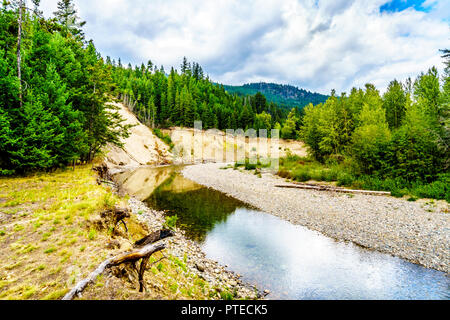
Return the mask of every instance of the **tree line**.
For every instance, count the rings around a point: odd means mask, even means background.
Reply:
[[[188,61],[185,56],[181,65],[180,72],[172,67],[168,75],[162,66],[158,68],[152,61],[134,67],[130,64],[123,66],[121,60],[115,61],[108,57],[106,61],[113,71],[113,80],[117,85],[116,94],[139,118],[143,122],[152,127],[170,127],[174,126],[193,127],[195,121],[202,121],[204,130],[213,128],[221,130],[227,129],[250,128],[271,130],[282,126],[287,118],[287,112],[273,103],[268,102],[265,96],[259,92],[255,94],[242,97],[236,94],[229,94],[222,85],[215,84],[205,75],[201,66],[197,63]]]
[[[449,126],[450,94],[450,56],[448,50],[444,50],[446,65],[445,72],[441,79],[435,67],[419,75],[415,81],[408,79],[403,83],[396,80],[392,81],[383,96],[372,84],[367,84],[364,89],[353,89],[348,96],[345,92],[338,98],[334,92],[324,104],[306,106],[303,119],[299,119],[298,137],[305,141],[313,157],[323,163],[343,163],[356,175],[368,175],[385,179],[393,179],[404,184],[418,181],[428,183],[447,175],[448,182],[450,131]]]
[[[106,143],[120,144],[120,138],[127,136],[129,127],[123,125],[123,121],[111,106],[106,105],[110,98],[112,82],[112,68],[105,63],[96,49],[92,41],[86,41],[82,29],[83,23],[79,18],[71,0],[58,1],[58,9],[51,18],[45,19],[39,9],[40,0],[33,0],[33,8],[26,7],[25,1],[2,1],[0,12],[0,174],[22,173],[34,170],[45,170],[80,161],[91,161]]]
[[[226,88],[211,81],[199,64],[184,58],[179,71],[172,68],[169,73],[151,61],[140,66],[122,65],[121,60],[103,59],[91,41],[86,41],[82,28],[85,23],[78,17],[72,0],[60,0],[53,17],[46,19],[39,9],[40,0],[32,0],[33,8],[27,8],[24,0],[3,1],[0,11],[0,175],[55,168],[79,161],[91,161],[107,143],[119,145],[122,138],[127,136],[129,127],[125,125],[113,106],[106,103],[118,96],[144,123],[154,128],[177,126],[193,127],[194,121],[202,120],[204,129],[280,129],[282,138],[304,140],[314,158],[323,163],[332,162],[345,163],[356,174],[374,175],[382,178],[399,177],[408,181],[430,181],[449,171],[449,154],[450,52],[444,49],[446,64],[445,74],[441,78],[435,68],[419,75],[415,81],[408,79],[404,84],[394,79],[383,96],[372,84],[337,96],[334,90],[326,102],[289,111],[268,100],[260,93],[244,96],[227,92]]]

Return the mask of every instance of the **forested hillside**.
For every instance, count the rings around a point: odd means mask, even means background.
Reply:
[[[34,0],[34,9],[25,8],[23,1],[3,1],[0,11],[0,174],[22,173],[32,170],[48,169],[66,165],[79,160],[90,161],[106,143],[120,144],[120,138],[127,135],[127,127],[122,125],[122,119],[104,104],[110,99],[112,80],[112,70],[103,60],[92,42],[85,41],[81,27],[85,24],[78,17],[71,1],[60,1],[52,19],[45,19],[39,9],[39,1]]]
[[[86,22],[80,21],[72,0],[58,1],[58,8],[53,17],[46,19],[39,9],[40,1],[34,0],[34,8],[26,8],[23,1],[3,1],[0,13],[0,124],[0,167],[2,175],[57,167],[80,161],[90,161],[108,143],[119,145],[121,138],[127,136],[128,130],[111,105],[105,105],[109,100],[119,97],[143,122],[152,127],[186,126],[191,128],[196,120],[201,120],[204,128],[233,129],[242,128],[269,129],[276,128],[281,129],[287,124],[288,112],[271,103],[260,93],[243,97],[227,93],[223,86],[218,86],[209,79],[197,63],[189,63],[185,57],[179,73],[173,67],[167,75],[163,67],[158,68],[151,61],[140,66],[123,66],[119,58],[117,62],[108,57],[104,60],[96,49],[93,42],[85,39],[82,28]],[[298,110],[292,110],[291,117],[298,114]],[[284,132],[293,132],[291,127]]]
[[[373,85],[368,84],[365,89],[353,89],[350,94],[337,97],[334,90],[329,98],[292,87],[261,83],[242,86],[244,92],[217,84],[206,76],[201,66],[184,58],[179,72],[173,68],[168,72],[151,61],[139,66],[123,65],[120,59],[116,61],[108,57],[104,60],[91,41],[86,41],[81,27],[85,24],[78,17],[71,0],[59,1],[57,10],[52,18],[45,19],[39,9],[39,0],[34,0],[34,8],[20,7],[21,1],[3,2],[0,12],[0,174],[8,174],[53,168],[80,161],[90,161],[108,143],[120,145],[120,139],[128,135],[128,128],[112,107],[104,103],[119,97],[146,125],[155,128],[177,126],[192,127],[195,120],[202,120],[203,128],[234,129],[281,129],[281,138],[302,139],[310,148],[311,153],[319,162],[345,164],[353,176],[369,175],[384,179],[394,179],[396,184],[437,181],[449,168],[449,121],[450,87],[449,52],[444,50],[447,66],[446,73],[441,79],[435,67],[408,82],[392,81],[386,93],[382,96]],[[300,107],[308,101],[313,101],[305,108],[281,108],[276,104],[295,103]]]
[[[225,90],[231,94],[237,94],[241,96],[254,95],[259,92],[263,94],[267,99],[267,100],[276,104],[283,108],[291,109],[295,107],[302,108],[310,103],[315,105],[327,101],[328,96],[317,93],[315,93],[289,85],[283,85],[271,83],[253,83],[251,84],[246,84],[242,86],[224,86]]]
[[[333,181],[337,180],[342,185],[392,191],[395,195],[412,194],[421,197],[444,198],[450,201],[450,178],[449,174],[450,154],[450,55],[448,50],[444,50],[446,69],[442,79],[434,67],[419,75],[415,81],[408,79],[404,84],[394,79],[383,96],[372,84],[367,84],[365,89],[353,89],[349,95],[343,94],[339,99],[333,94],[325,103],[306,107],[297,134],[309,147],[311,154],[320,164],[299,165],[300,161],[286,160],[282,170],[291,171],[290,175],[299,180],[305,181],[311,179]]]
[[[168,75],[163,67],[158,68],[152,61],[135,67],[129,65],[125,68],[121,62],[107,58],[107,63],[112,68],[114,82],[118,84],[117,92],[121,99],[137,114],[141,121],[153,127],[165,127],[176,126],[193,127],[195,120],[202,120],[204,129],[216,128],[221,130],[225,129],[250,128],[270,130],[283,124],[289,111],[283,110],[273,103],[269,103],[263,94],[258,93],[254,95],[241,97],[227,93],[223,86],[214,84],[204,73],[200,65],[195,62],[191,63],[184,59],[179,72],[172,67]]]

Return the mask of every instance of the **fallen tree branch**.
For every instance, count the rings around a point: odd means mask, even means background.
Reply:
[[[153,243],[157,241],[165,239],[165,238],[173,236],[175,234],[170,230],[161,230],[153,233],[135,242],[135,246],[140,247]]]
[[[151,244],[136,250],[123,254],[117,256],[106,260],[99,265],[87,278],[81,281],[68,293],[64,296],[62,300],[72,300],[75,296],[79,294],[92,282],[96,281],[97,277],[101,275],[107,269],[128,262],[135,262],[141,259],[143,259],[140,266],[139,276],[140,290],[141,293],[143,289],[143,276],[147,262],[151,255],[166,248],[166,246],[163,242],[159,244]]]
[[[98,181],[98,184],[104,183],[107,184],[114,186],[115,186],[115,183],[114,182],[100,179],[96,180]]]
[[[285,188],[302,189],[307,190],[324,191],[328,191],[342,193],[350,193],[370,195],[385,196],[390,196],[392,192],[376,191],[362,190],[358,190],[348,189],[330,186],[321,185],[303,184],[294,184],[296,185],[290,184],[292,185],[276,185],[276,187],[281,188]]]

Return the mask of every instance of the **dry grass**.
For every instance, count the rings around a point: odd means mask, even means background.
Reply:
[[[94,173],[88,165],[74,170],[59,171],[49,174],[38,174],[26,177],[0,178],[0,299],[60,299],[73,285],[93,271],[99,263],[108,257],[130,249],[133,241],[153,230],[148,230],[132,217],[126,221],[130,231],[126,234],[122,232],[113,236],[121,243],[121,249],[108,249],[106,245],[111,238],[110,230],[98,230],[93,222],[99,219],[99,212],[114,205],[124,205],[127,199],[120,199],[107,188],[97,185]],[[160,259],[164,253],[168,258],[150,266],[146,274],[147,292],[142,294],[137,291],[138,284],[133,279],[130,267],[122,268],[116,272],[124,274],[120,277],[105,275],[87,289],[82,299],[206,299],[216,295],[216,290],[190,272],[183,263],[166,252],[152,256],[153,261]]]
[[[91,264],[97,263],[108,254],[103,245],[109,236],[99,233],[93,238],[86,226],[90,218],[106,207],[116,204],[119,200],[109,190],[97,185],[90,166],[77,168],[74,172],[69,170],[48,174],[38,174],[26,177],[0,179],[0,192],[2,200],[0,204],[0,229],[3,233],[0,237],[0,299],[58,299],[67,291],[70,286],[90,269]]]

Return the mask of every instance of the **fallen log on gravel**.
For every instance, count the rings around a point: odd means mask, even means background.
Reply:
[[[166,248],[166,246],[163,242],[159,244],[150,244],[139,249],[126,253],[117,256],[106,260],[99,265],[87,278],[81,281],[68,293],[64,296],[62,300],[72,300],[76,295],[81,294],[86,287],[92,282],[96,281],[97,277],[99,276],[109,268],[125,263],[132,262],[136,262],[141,259],[142,259],[139,272],[139,276],[140,292],[144,291],[143,290],[144,284],[144,272],[148,261],[151,255]]]
[[[288,185],[276,185],[276,187],[281,188],[285,188],[302,189],[306,190],[325,191],[335,192],[342,193],[350,193],[370,195],[385,196],[390,196],[392,192],[377,191],[361,190],[357,190],[341,188],[332,186],[321,185],[305,184],[292,184]]]

